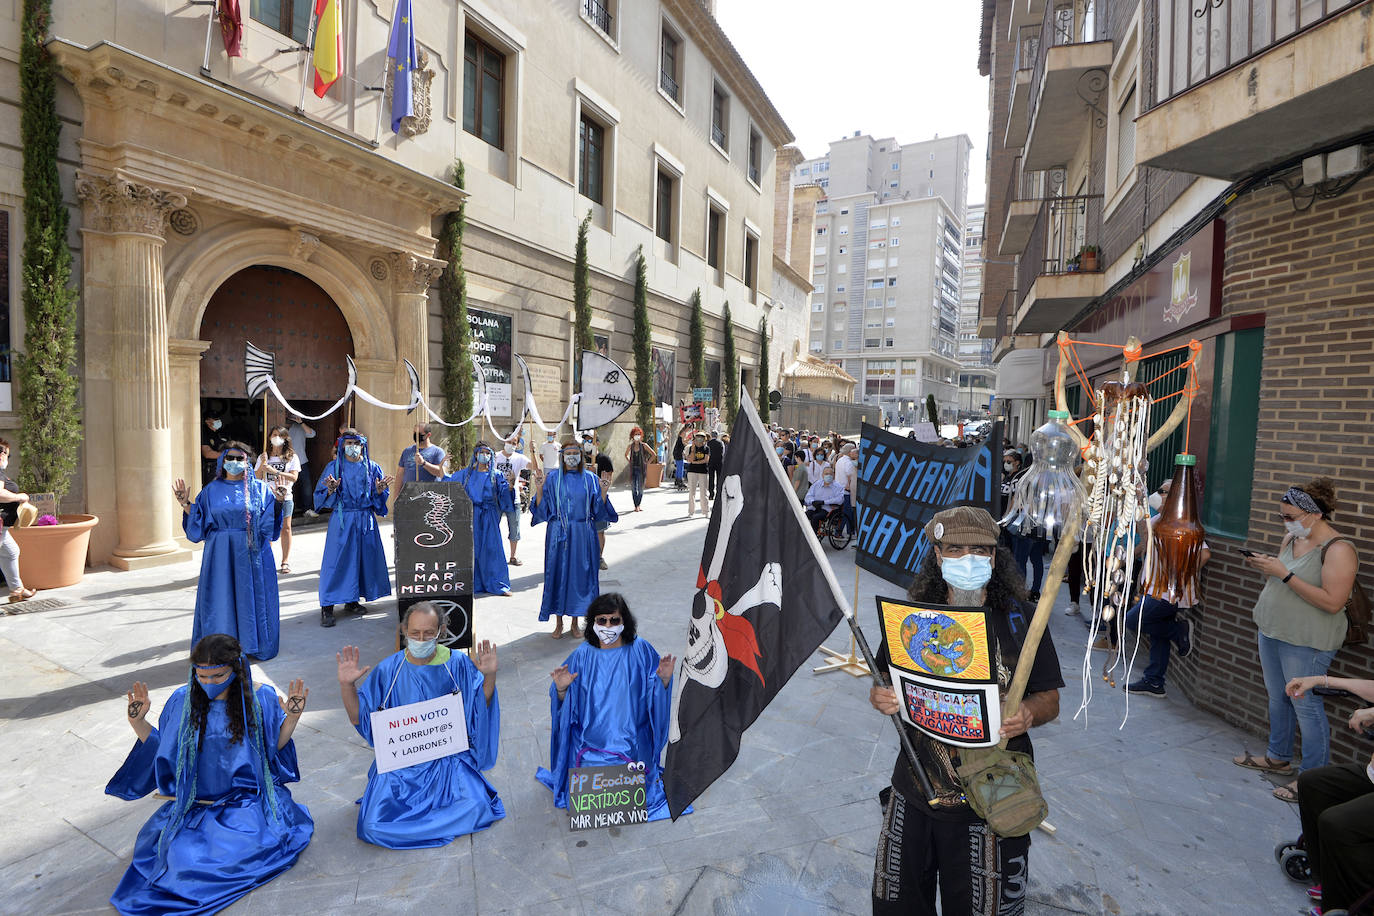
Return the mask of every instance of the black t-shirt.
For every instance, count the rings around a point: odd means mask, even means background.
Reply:
[[[207,446],[213,451],[222,452],[229,439],[222,431],[211,430],[208,426],[202,424],[202,445]],[[202,458],[202,465],[203,483],[213,479],[216,473],[218,459]]]
[[[1008,676],[1002,683],[1002,695],[1006,691],[1010,676],[1014,673],[1023,639],[1028,628],[1031,614],[1023,605],[1012,615],[992,613],[988,617],[998,644],[998,652]],[[892,775],[891,785],[906,798],[920,803],[911,805],[909,810],[918,810],[933,818],[949,820],[973,820],[977,817],[966,804],[953,807],[933,807],[924,803],[924,796],[915,779],[904,753],[899,751]],[[1039,641],[1025,695],[1059,689],[1064,686],[1060,664],[1048,629]],[[927,774],[939,792],[941,763],[933,757],[932,747],[936,743],[915,729],[904,724],[906,731]],[[1008,740],[1007,749],[1034,756],[1029,734],[1023,734]],[[878,662],[884,666],[889,664],[888,648],[885,637],[878,651]],[[957,765],[958,747],[940,745],[946,748]]]
[[[21,504],[17,502],[5,502],[0,504],[0,528],[8,528],[16,526],[18,518],[18,509]],[[14,493],[22,492],[17,483],[10,478],[4,472],[0,470],[0,487],[7,491]]]
[[[685,449],[684,455],[689,471],[697,473],[707,473],[710,463],[710,457],[707,445],[698,446],[694,443]]]
[[[681,439],[675,440],[675,443],[672,452],[672,457],[674,461],[683,460],[685,444]]]
[[[722,466],[724,450],[724,444],[718,439],[710,439],[707,444],[707,448],[709,455],[709,468],[719,470]]]
[[[598,474],[613,474],[614,470],[612,460],[604,453],[598,453],[595,458],[595,462]]]

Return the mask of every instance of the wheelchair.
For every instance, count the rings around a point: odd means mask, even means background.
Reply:
[[[844,550],[853,539],[853,533],[847,526],[843,506],[828,511],[821,520],[817,530],[818,538],[823,541],[828,540],[832,548],[836,550]]]

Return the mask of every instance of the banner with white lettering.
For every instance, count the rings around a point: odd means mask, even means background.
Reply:
[[[513,320],[511,316],[469,307],[467,317],[471,334],[471,352],[484,377],[488,411],[489,415],[505,417],[512,415]],[[483,387],[474,379],[474,401],[479,403]]]
[[[440,640],[452,649],[469,648],[474,644],[471,624],[473,605],[473,543],[472,504],[462,484],[448,481],[418,482],[404,483],[394,506],[395,570],[395,590],[398,614],[402,616],[411,605],[424,601],[433,602],[444,612],[448,622],[448,633]],[[398,648],[404,648],[404,641],[398,638]]]
[[[964,448],[945,447],[890,433],[871,424],[863,424],[857,498],[859,529],[857,565],[905,589],[911,583],[929,546],[922,529],[936,512],[953,505],[970,505],[986,509],[994,519],[1001,518],[1002,426],[999,420],[981,444]]]
[[[462,693],[452,693],[430,700],[372,712],[370,716],[376,763],[378,772],[387,772],[459,753],[469,748]]]

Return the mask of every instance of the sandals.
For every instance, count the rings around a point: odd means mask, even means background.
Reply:
[[[1293,768],[1291,762],[1285,761],[1276,761],[1266,756],[1257,758],[1248,753],[1246,753],[1240,757],[1233,758],[1232,762],[1238,766],[1263,772],[1281,775],[1286,775],[1292,772]]]
[[[291,573],[291,569],[289,563],[283,562],[279,568],[279,574],[283,574],[283,575]]]
[[[1295,804],[1299,802],[1296,781],[1276,787],[1272,793],[1275,798],[1285,802]]]
[[[10,592],[9,599],[9,603],[18,603],[32,597],[36,594],[36,590],[31,588],[23,588]]]

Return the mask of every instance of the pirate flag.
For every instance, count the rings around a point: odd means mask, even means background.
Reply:
[[[752,405],[745,401],[737,414],[721,474],[720,493],[709,525],[691,611],[687,647],[681,657],[673,684],[668,751],[663,779],[671,815],[675,819],[736,759],[742,735],[800,666],[843,619],[844,602],[831,571]]]

